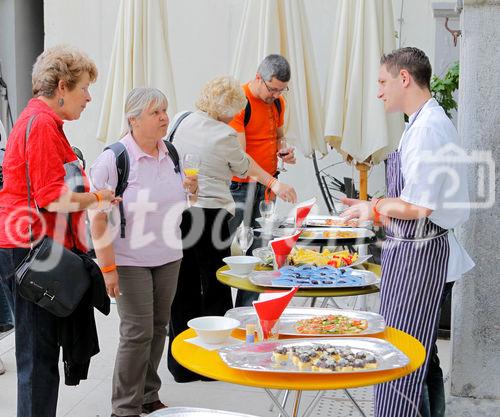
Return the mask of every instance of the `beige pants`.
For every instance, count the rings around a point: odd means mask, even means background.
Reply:
[[[180,264],[180,260],[157,267],[118,267],[120,290],[122,294],[117,301],[118,312],[120,317],[120,340],[115,363],[112,392],[112,412],[119,416],[141,414],[142,405],[158,400],[158,394],[161,384],[157,371],[164,349],[168,324],[170,317],[170,308],[175,294]]]

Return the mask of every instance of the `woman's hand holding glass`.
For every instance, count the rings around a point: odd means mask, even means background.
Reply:
[[[197,197],[198,187],[198,177],[197,175],[195,176],[186,176],[183,181],[183,184],[184,188],[188,194],[190,201],[193,202],[195,201]]]
[[[183,171],[185,176],[184,185],[187,192],[188,197],[190,201],[196,198],[196,194],[198,187],[198,175],[201,163],[200,155],[194,154],[188,154],[190,153],[184,155],[183,162]]]

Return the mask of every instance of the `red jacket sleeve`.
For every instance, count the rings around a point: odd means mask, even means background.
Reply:
[[[53,120],[43,114],[39,114],[33,122],[28,140],[27,157],[28,168],[32,194],[38,207],[45,207],[52,202],[56,200],[67,191],[64,180],[65,176],[64,161],[64,143],[65,139],[61,131]]]

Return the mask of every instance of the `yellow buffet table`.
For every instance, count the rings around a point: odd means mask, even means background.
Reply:
[[[303,289],[299,289],[294,296],[303,297],[340,297],[364,295],[374,293],[379,291],[378,285],[371,285],[363,287],[335,288]],[[230,269],[227,265],[220,268],[216,274],[218,281],[226,285],[239,289],[260,293],[271,291],[282,290],[284,289],[257,286],[250,282],[248,278],[239,278],[220,273]],[[378,276],[380,276],[380,266],[375,264],[366,263],[362,265],[364,269],[372,271]],[[268,270],[271,268],[265,267],[257,267],[257,270]]]
[[[186,368],[199,374],[217,380],[241,385],[257,387],[265,389],[282,414],[289,416],[269,389],[292,390],[296,392],[296,396],[292,416],[297,416],[302,390],[320,391],[353,388],[378,384],[400,378],[413,372],[423,364],[425,357],[425,349],[419,341],[406,333],[388,326],[384,332],[369,336],[385,339],[407,355],[410,361],[406,367],[390,370],[356,373],[335,374],[295,373],[284,373],[249,371],[230,368],[222,360],[216,351],[209,351],[184,340],[197,336],[193,330],[188,329],[175,338],[172,345],[172,353],[176,360]],[[239,338],[244,337],[242,331],[236,330],[232,335]]]

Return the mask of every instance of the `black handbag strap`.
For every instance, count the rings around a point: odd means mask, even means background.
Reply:
[[[27,198],[28,208],[29,224],[28,226],[30,242],[30,250],[33,250],[34,244],[33,229],[32,231],[33,218],[31,208],[31,185],[29,175],[29,165],[27,151],[28,141],[32,125],[36,115],[32,115],[27,124],[25,135],[25,169],[27,188]],[[71,237],[73,235],[71,228],[70,212],[67,215],[67,224],[70,229]],[[76,246],[73,238],[73,246],[77,247]]]
[[[29,164],[28,160],[27,151],[28,140],[31,129],[32,123],[36,116],[34,114],[29,120],[26,128],[25,137],[25,168],[27,187],[27,196],[28,208],[29,224],[28,226],[30,242],[30,247],[32,251],[33,245],[34,240],[33,236],[32,225],[33,221],[31,209],[31,186],[29,176]]]

